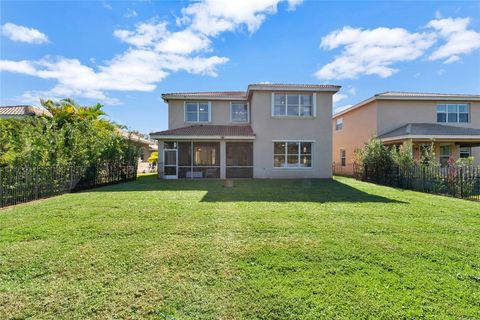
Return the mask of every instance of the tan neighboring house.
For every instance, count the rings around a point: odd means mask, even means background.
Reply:
[[[47,110],[42,108],[38,108],[30,105],[16,105],[12,106],[0,106],[0,118],[23,118],[31,116],[45,116],[52,117],[51,113]]]
[[[134,133],[119,129],[120,134],[126,139],[130,140],[133,145],[138,148],[139,155],[137,171],[139,173],[144,173],[151,172],[152,169],[156,169],[148,162],[148,160],[151,154],[158,151],[158,147],[156,142]]]
[[[438,161],[444,164],[451,158],[455,159],[472,156],[476,157],[476,162],[480,164],[480,95],[448,94],[397,92],[384,92],[376,95],[349,108],[333,115],[333,164],[339,167],[344,166],[346,170],[350,169],[355,157],[355,150],[362,147],[370,138],[376,137],[389,145],[398,145],[410,140],[414,145],[414,158],[420,159],[424,146],[430,146],[433,140],[436,157]]]
[[[168,130],[152,133],[151,138],[159,140],[159,177],[177,179],[214,178],[331,178],[332,131],[331,127],[332,105],[332,97],[341,87],[330,85],[265,84],[250,84],[246,91],[232,92],[206,92],[166,93],[161,96],[168,105]]]

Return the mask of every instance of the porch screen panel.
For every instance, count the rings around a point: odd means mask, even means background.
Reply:
[[[178,145],[178,177],[181,178],[187,178],[187,176],[188,172],[192,171],[192,158],[191,153],[192,145],[190,141],[188,142],[179,142]]]
[[[220,142],[193,142],[193,172],[186,178],[220,178]]]
[[[226,178],[253,178],[253,142],[226,142]]]

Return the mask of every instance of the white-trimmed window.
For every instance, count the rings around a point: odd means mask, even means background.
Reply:
[[[447,165],[449,160],[452,155],[452,146],[448,144],[446,145],[440,145],[440,163],[442,166],[446,166]]]
[[[313,143],[311,142],[291,141],[293,142],[287,141],[283,142],[274,142],[274,168],[312,168],[312,147]]]
[[[231,102],[230,107],[230,118],[231,122],[242,122],[244,123],[249,122],[249,111],[248,104],[245,102]]]
[[[346,166],[346,150],[344,149],[340,149],[340,158],[341,166],[344,167]]]
[[[276,93],[272,93],[272,116],[281,117],[311,117],[315,116],[315,106],[314,95],[310,94],[298,94]]]
[[[185,122],[210,122],[211,118],[211,106],[209,102],[185,102]]]
[[[465,103],[458,104],[437,104],[437,123],[468,123],[470,120],[470,105]]]
[[[459,150],[460,159],[461,158],[469,158],[471,155],[471,146],[460,145]]]
[[[342,130],[343,128],[343,118],[337,118],[335,122],[335,127],[336,131]]]

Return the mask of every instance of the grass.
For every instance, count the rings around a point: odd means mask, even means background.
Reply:
[[[161,181],[152,176],[144,176],[133,182],[101,188],[88,192],[71,194],[0,210],[0,318],[36,318],[223,319],[317,319],[321,318],[446,319],[480,319],[480,203],[383,187],[348,179],[300,181],[237,181],[234,189],[222,188],[222,181]]]

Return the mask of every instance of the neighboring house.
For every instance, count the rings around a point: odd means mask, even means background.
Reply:
[[[155,141],[149,140],[138,134],[119,129],[122,136],[126,139],[130,140],[131,143],[138,148],[139,156],[138,163],[137,172],[142,173],[150,172],[152,168],[152,164],[147,161],[152,153],[158,151],[158,148]]]
[[[13,106],[0,106],[0,118],[22,118],[32,116],[45,116],[52,117],[51,113],[47,110],[28,105],[17,105]]]
[[[438,161],[444,164],[451,158],[456,159],[463,157],[476,156],[479,164],[480,156],[479,148],[480,144],[480,95],[446,94],[395,92],[386,92],[378,94],[347,109],[337,113],[333,117],[333,160],[335,165],[350,167],[355,159],[355,150],[362,147],[371,137],[376,137],[389,145],[398,145],[411,140],[414,146],[414,158],[420,159],[425,146],[430,146],[433,142],[436,156]]]
[[[159,175],[164,178],[328,178],[332,177],[331,160],[331,135],[332,97],[341,87],[330,85],[261,84],[250,84],[245,92],[213,92],[167,93],[161,96],[168,104],[169,126],[168,130],[150,134],[151,138],[159,140]]]

